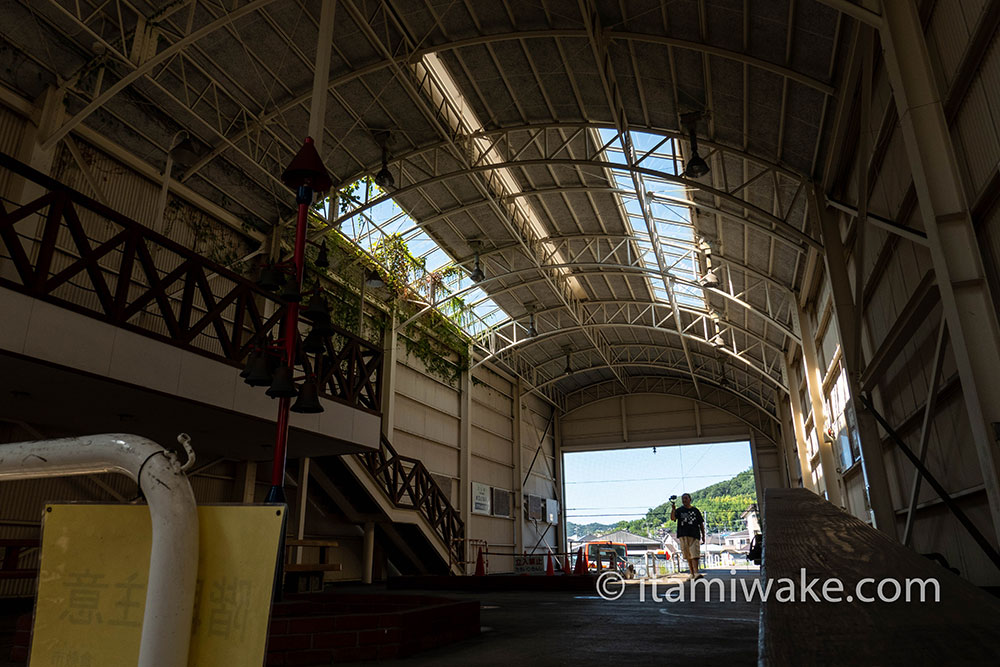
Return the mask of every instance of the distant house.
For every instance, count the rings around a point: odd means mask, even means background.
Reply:
[[[602,536],[598,538],[601,541],[607,541],[625,544],[629,555],[643,555],[650,551],[656,551],[662,548],[662,545],[658,539],[637,535],[624,530],[620,530]]]
[[[752,504],[745,510],[741,513],[741,517],[746,523],[747,530],[751,536],[761,533],[760,523],[759,522],[758,509],[756,504]]]
[[[741,532],[732,533],[724,537],[725,547],[729,550],[744,552],[748,550],[750,541],[752,536],[749,531],[739,531]]]

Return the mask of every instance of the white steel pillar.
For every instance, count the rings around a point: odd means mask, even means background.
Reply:
[[[558,527],[556,532],[557,540],[557,551],[562,551],[568,548],[567,539],[568,535],[566,531],[564,480],[563,462],[561,454],[561,441],[562,435],[560,414],[557,408],[553,407],[553,476],[556,497],[559,503]]]
[[[972,435],[981,467],[995,535],[1000,539],[1000,470],[992,425],[1000,421],[1000,329],[990,293],[943,106],[915,2],[883,2],[883,20],[880,32],[888,74],[897,106],[900,124],[941,297]]]
[[[391,442],[393,438],[394,423],[395,389],[398,338],[396,325],[397,313],[394,305],[388,315],[389,320],[386,326],[383,337],[383,356],[381,372],[381,410],[382,414],[381,425],[382,434]]]
[[[465,527],[465,536],[467,541],[471,536],[470,524],[471,518],[471,432],[472,384],[471,380],[472,370],[473,349],[470,344],[468,352],[469,356],[469,367],[461,371],[460,386],[459,458],[460,502],[461,517]],[[466,560],[470,557],[466,546]]]
[[[859,401],[862,357],[860,330],[862,324],[855,304],[846,262],[846,253],[842,240],[838,213],[827,207],[819,186],[815,184],[811,199],[814,217],[821,226],[824,249],[823,255],[833,297],[833,313],[843,354],[843,359],[857,422],[858,434],[869,501],[873,511],[876,527],[891,536],[896,537],[896,524],[894,507],[889,487],[880,437],[874,418]],[[864,281],[860,257],[855,257],[855,283],[860,286]],[[858,222],[858,235],[862,235],[865,218],[862,214]],[[860,169],[867,171],[867,159],[862,159]]]
[[[256,474],[256,467],[257,465],[255,461],[245,461],[240,464],[239,469],[238,479],[240,483],[240,498],[242,503],[250,504],[255,502]]]
[[[362,583],[369,584],[373,583],[374,541],[374,523],[370,521],[364,523],[363,553],[362,564],[363,569],[362,574]]]
[[[321,0],[320,22],[318,27],[317,48],[314,69],[313,87],[310,108],[309,134],[313,139],[316,150],[322,155],[322,148],[325,131],[326,103],[329,93],[329,75],[331,60],[334,24],[335,0]]]
[[[308,492],[310,469],[310,465],[311,461],[309,457],[303,457],[299,463],[299,469],[297,507],[297,523],[296,538],[300,540],[304,539],[306,514],[308,502]],[[303,557],[303,547],[299,546],[296,550],[295,563],[302,563]]]
[[[803,488],[819,493],[812,480],[812,467],[810,461],[807,441],[804,428],[804,416],[799,393],[799,382],[794,380],[787,359],[784,359],[785,369],[785,375],[788,380],[792,424],[794,431],[797,455]]]
[[[799,307],[797,313],[802,344],[804,366],[812,409],[814,427],[820,455],[820,463],[829,501],[840,507],[844,507],[840,485],[840,476],[837,470],[837,462],[831,445],[824,436],[828,426],[824,405],[822,384],[824,372],[819,366],[815,340],[815,333],[808,314]]]
[[[514,381],[513,404],[513,450],[512,454],[514,470],[512,491],[513,495],[512,510],[515,522],[515,553],[522,553],[524,549],[523,486],[522,419],[521,397],[522,393],[522,380],[518,375]]]
[[[779,401],[777,405],[779,418],[781,422],[779,429],[779,443],[784,465],[786,485],[790,488],[796,488],[800,474],[796,472],[800,469],[796,453],[798,448],[790,402]]]

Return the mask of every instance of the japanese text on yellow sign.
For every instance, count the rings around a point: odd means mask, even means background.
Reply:
[[[135,665],[138,659],[151,543],[151,526],[148,507],[138,505],[65,504],[47,506],[44,520],[38,592],[31,651],[31,667],[95,667]],[[282,520],[279,506],[199,506],[199,565],[189,664],[193,667],[213,665],[262,665]]]

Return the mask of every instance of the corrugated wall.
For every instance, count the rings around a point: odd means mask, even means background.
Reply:
[[[521,412],[521,456],[523,464],[523,479],[527,480],[523,487],[524,496],[532,495],[562,500],[562,495],[558,487],[555,445],[555,425],[546,428],[553,414],[553,408],[545,401],[532,394],[521,396],[522,405]],[[558,546],[558,526],[540,522],[530,521],[524,517],[523,544],[528,553],[542,553],[548,545],[556,552],[564,550]],[[531,465],[533,457],[536,461]]]
[[[16,155],[27,123],[22,117],[0,105],[0,151],[9,155]],[[8,197],[8,188],[11,178],[9,173],[0,173],[0,196]]]
[[[981,1],[938,0],[927,24],[927,38],[943,101],[953,97],[952,88],[963,84],[960,71],[974,72],[967,88],[953,88],[964,95],[953,103],[952,136],[969,205],[976,211],[977,202],[988,200],[1000,167],[1000,42],[995,35],[978,68],[967,64],[971,36],[975,34],[988,3]],[[929,248],[870,226],[859,232],[844,215],[840,220],[850,256],[848,270],[852,277],[858,272],[853,251],[858,233],[864,233],[865,247],[862,273],[866,296],[862,324],[862,346],[866,360],[887,343],[889,334],[932,266]],[[937,408],[929,427],[927,466],[987,535],[992,535],[981,470],[973,443],[953,356],[948,352],[944,357]],[[936,305],[905,330],[901,349],[875,381],[874,398],[877,406],[912,449],[918,448],[922,413],[927,396],[941,311]],[[934,492],[924,483],[919,498],[912,546],[921,553],[939,552],[976,584],[999,584],[1000,577],[951,514],[944,509]],[[881,164],[873,182],[870,206],[872,212],[920,230],[923,225],[918,203],[913,206],[911,170],[898,120],[890,127]],[[915,469],[886,437],[882,442],[889,488],[901,536]],[[983,204],[984,215],[975,221],[995,300],[1000,253],[1000,213]],[[885,67],[877,65],[867,131],[876,138],[885,118],[894,118],[895,106]],[[866,518],[863,479],[856,468],[848,467],[841,480],[850,512]],[[858,201],[856,164],[842,182],[843,196],[849,203]],[[829,288],[825,276],[809,309],[814,317],[827,307]],[[833,326],[835,338],[820,340],[821,357],[828,364],[831,350],[840,344]],[[790,368],[793,383],[803,378],[801,368]],[[807,427],[810,407],[807,400],[802,406]]]
[[[395,417],[393,427],[392,445],[400,454],[419,458],[431,473],[452,480],[451,498],[453,505],[457,506],[459,497],[457,483],[459,472],[459,462],[460,394],[457,387],[450,384],[444,379],[431,376],[419,359],[406,353],[405,344],[400,340],[395,371]]]
[[[479,367],[473,373],[471,405],[471,444],[470,480],[510,492],[515,492],[514,411],[514,385],[503,377],[487,368]],[[495,507],[491,516],[471,514],[468,534],[475,539],[484,539],[489,543],[491,551],[514,553],[516,546],[515,524],[518,504],[514,498],[510,517],[497,516]],[[511,557],[490,556],[490,572],[513,571],[513,561]]]

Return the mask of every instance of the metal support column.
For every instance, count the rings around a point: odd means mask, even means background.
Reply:
[[[842,508],[843,502],[837,463],[831,444],[824,436],[827,429],[827,419],[825,413],[822,388],[823,370],[819,366],[815,340],[815,333],[808,314],[799,307],[796,311],[800,329],[804,365],[812,409],[814,427],[820,455],[820,463],[829,501]]]
[[[310,469],[310,465],[311,461],[309,457],[303,457],[299,462],[299,469],[297,501],[297,521],[296,538],[300,540],[304,539],[306,514],[308,503],[308,493]],[[302,563],[303,557],[303,547],[300,546],[296,548],[295,563]]]
[[[514,470],[512,511],[515,521],[515,553],[523,553],[524,549],[523,484],[522,486],[523,468],[522,441],[522,410],[521,406],[522,384],[521,377],[517,376],[514,383],[513,402],[513,450],[512,454]]]
[[[245,461],[240,464],[238,478],[239,482],[240,502],[247,504],[255,503],[256,474],[257,466],[256,461]]]
[[[783,359],[785,367],[785,375],[788,381],[791,410],[791,417],[795,436],[797,456],[799,464],[802,487],[810,490],[818,494],[818,490],[812,482],[812,468],[809,460],[808,445],[804,429],[804,417],[799,392],[799,382],[793,382],[787,359]]]
[[[460,387],[459,457],[460,503],[461,518],[464,524],[466,541],[472,536],[470,521],[471,517],[471,420],[472,395],[471,368],[473,349],[470,344],[469,349],[470,368],[466,368],[461,372]],[[471,556],[467,552],[466,559]]]
[[[981,468],[995,535],[1000,539],[1000,469],[991,425],[1000,421],[1000,332],[956,158],[923,31],[916,2],[884,2],[881,38],[889,78],[897,106],[899,120],[941,297],[970,426]]]
[[[791,488],[798,486],[797,481],[801,481],[801,473],[799,473],[799,463],[796,453],[798,446],[796,439],[791,405],[787,402],[779,401],[777,407],[781,423],[779,439],[780,447],[784,465],[786,487]],[[792,426],[791,431],[788,430],[787,426]]]
[[[369,584],[373,583],[374,541],[374,523],[370,521],[364,523],[363,553],[362,566],[363,567],[362,576],[362,583]]]
[[[329,95],[329,76],[331,60],[334,26],[335,0],[321,0],[320,20],[317,37],[317,49],[314,64],[314,73],[312,94],[310,103],[309,136],[313,137],[317,151],[322,155],[322,148],[324,140],[326,119],[326,102]]]
[[[846,370],[850,394],[854,399],[854,408],[857,420],[859,441],[870,504],[874,514],[875,527],[895,538],[897,533],[894,508],[888,482],[880,438],[875,420],[859,400],[862,357],[860,330],[862,323],[855,304],[846,261],[846,252],[841,236],[839,213],[825,206],[825,200],[818,185],[814,185],[810,203],[814,218],[820,224],[825,250],[823,256],[833,297],[833,313],[842,350],[842,357]],[[855,256],[856,285],[864,282],[860,256]],[[862,235],[865,219],[862,213],[858,218],[858,234]],[[862,158],[860,170],[867,171],[867,160]]]
[[[381,409],[382,413],[381,424],[382,434],[391,442],[393,438],[394,420],[395,395],[398,331],[396,326],[397,314],[396,307],[394,305],[389,314],[389,320],[386,326],[383,337],[383,348],[381,398]]]
[[[553,482],[555,489],[555,495],[559,503],[559,514],[556,535],[557,551],[563,551],[568,549],[565,515],[565,504],[563,460],[561,454],[561,421],[559,411],[553,407]]]
[[[935,416],[938,394],[938,386],[945,355],[945,350],[947,343],[947,326],[946,319],[942,316],[935,348],[935,354],[932,373],[929,381],[923,416],[917,455],[921,464],[925,464],[931,427]],[[904,545],[909,545],[915,516],[916,505],[918,501],[922,478],[921,472],[917,468],[914,472],[902,541]]]

